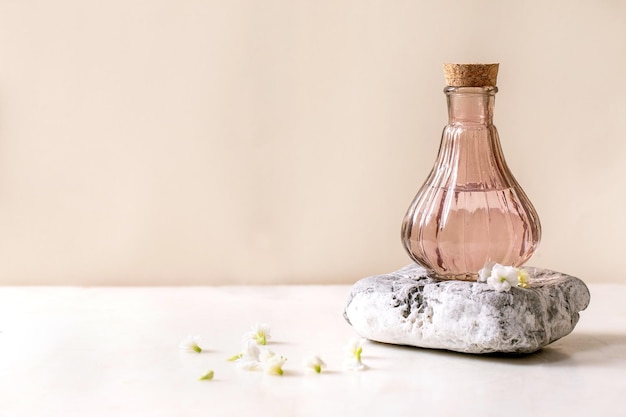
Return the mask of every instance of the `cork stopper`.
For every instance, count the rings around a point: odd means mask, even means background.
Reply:
[[[454,87],[475,87],[496,86],[497,75],[499,66],[499,63],[487,64],[466,64],[444,63],[444,70],[447,86]]]

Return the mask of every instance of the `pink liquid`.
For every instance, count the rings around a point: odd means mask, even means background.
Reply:
[[[513,187],[500,190],[487,190],[475,189],[466,191],[457,189],[452,191],[442,188],[427,187],[415,201],[404,220],[403,229],[404,245],[413,259],[433,272],[441,278],[475,280],[478,272],[487,262],[494,262],[516,266],[522,265],[533,253],[538,243],[540,230],[533,226],[535,213],[526,209],[521,200],[526,199],[525,195],[519,195]]]
[[[519,266],[529,259],[540,241],[541,230],[539,219],[534,208],[508,168],[501,148],[497,131],[492,120],[496,87],[446,87],[445,92],[448,99],[449,121],[443,132],[439,152],[432,171],[411,205],[403,221],[402,238],[405,247],[412,259],[429,270],[431,275],[445,279],[475,280],[480,269],[490,262],[514,266]]]

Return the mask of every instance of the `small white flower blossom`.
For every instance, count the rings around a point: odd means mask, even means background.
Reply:
[[[358,371],[363,370],[367,367],[361,362],[362,348],[365,339],[361,338],[352,338],[344,348],[345,356],[343,365],[346,370],[353,370]]]
[[[509,291],[512,286],[516,285],[521,288],[530,288],[530,277],[528,273],[525,269],[512,267],[513,266],[504,266],[496,263],[490,262],[478,272],[478,282],[485,282],[498,291]],[[513,278],[514,272],[515,270],[515,278]]]
[[[179,347],[182,350],[189,352],[194,352],[198,353],[202,352],[202,348],[198,345],[200,340],[199,336],[191,335],[189,335],[184,339],[180,342]]]
[[[262,345],[266,345],[269,340],[271,339],[270,329],[269,325],[265,323],[256,323],[252,328],[252,330],[248,332],[244,335],[244,339],[250,339],[255,340],[257,344]]]
[[[518,281],[518,271],[515,267],[509,266],[504,266],[499,264],[495,264],[491,271],[491,275],[487,279],[487,284],[498,292],[502,292],[509,291],[511,287],[517,285]]]
[[[312,371],[317,373],[321,373],[322,369],[326,367],[326,363],[318,356],[309,356],[304,362],[305,369],[308,371]]]
[[[258,346],[255,341],[248,339],[243,340],[242,352],[231,357],[227,360],[236,362],[236,366],[241,369],[249,370],[253,370],[258,368],[260,364],[260,350]]]
[[[283,375],[284,372],[282,368],[287,359],[285,356],[277,355],[273,352],[265,348],[261,353],[260,357],[262,369],[268,374],[273,375]]]

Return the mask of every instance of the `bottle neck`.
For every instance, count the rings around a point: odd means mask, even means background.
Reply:
[[[495,101],[495,95],[498,91],[497,87],[447,87],[443,90],[447,97],[449,121],[449,125],[458,123],[467,124],[491,125],[493,121],[493,112]]]

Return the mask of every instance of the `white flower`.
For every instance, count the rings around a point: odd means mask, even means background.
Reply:
[[[493,266],[496,265],[494,262],[488,262],[478,273],[478,282],[487,282],[488,277],[491,275]]]
[[[209,370],[209,371],[200,377],[199,380],[212,380],[214,376],[214,372],[213,370]]]
[[[351,338],[348,343],[348,344],[344,346],[344,351],[347,357],[353,358],[361,362],[362,348],[363,344],[365,340],[364,338]]]
[[[198,353],[202,352],[202,349],[199,345],[199,340],[200,340],[199,336],[191,335],[190,335],[180,342],[179,347],[182,350],[190,352],[194,352]]]
[[[504,266],[499,264],[495,264],[492,269],[490,275],[487,279],[487,284],[498,292],[509,291],[511,287],[517,285],[518,281],[518,272],[517,268],[510,266]]]
[[[244,335],[244,339],[250,339],[255,340],[257,344],[262,345],[266,345],[268,340],[271,338],[269,325],[265,323],[256,323],[252,328],[252,330]]]
[[[260,358],[261,360],[261,365],[263,369],[267,374],[276,375],[283,375],[283,371],[282,367],[288,358],[280,355],[276,355],[273,351],[266,349],[261,352]]]
[[[366,339],[360,338],[352,338],[344,348],[345,356],[343,365],[345,369],[350,370],[354,370],[359,371],[365,369],[366,367],[361,360],[362,350],[362,346],[365,340]]]
[[[260,364],[260,350],[258,346],[255,341],[248,339],[243,340],[242,352],[228,359],[230,361],[235,361],[238,368],[248,370],[253,370],[258,368]]]
[[[512,286],[516,285],[521,288],[529,288],[530,286],[529,282],[530,278],[529,274],[525,269],[512,267],[513,266],[504,266],[496,263],[490,262],[478,272],[478,282],[486,282],[497,291],[509,291]],[[512,277],[515,273],[515,278]]]
[[[308,371],[313,371],[317,373],[321,373],[322,368],[326,368],[326,363],[318,356],[310,356],[304,361],[305,369]]]

